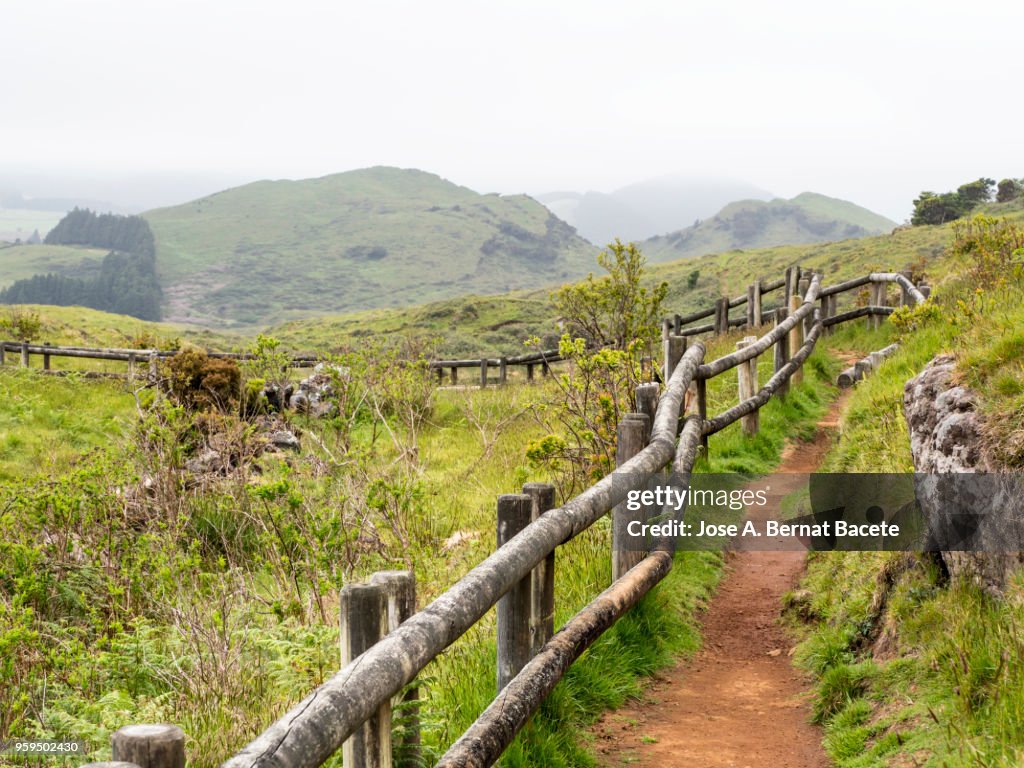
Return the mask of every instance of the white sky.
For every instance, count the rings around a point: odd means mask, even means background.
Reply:
[[[423,168],[480,191],[539,193],[556,189],[603,190],[668,173],[735,177],[788,197],[807,189],[852,200],[902,220],[920,189],[947,189],[980,176],[1024,176],[1024,102],[1020,88],[1024,3],[929,0],[645,2],[448,2],[277,0],[0,0],[0,71],[5,116],[0,121],[0,164],[51,170],[120,172],[181,170],[298,178],[381,164]]]

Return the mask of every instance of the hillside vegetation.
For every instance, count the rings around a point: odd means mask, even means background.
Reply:
[[[781,245],[823,242],[858,238],[890,232],[897,224],[882,216],[849,202],[806,192],[789,200],[775,199],[770,201],[746,200],[731,203],[713,216],[686,228],[651,238],[644,243],[644,250],[653,261],[666,261],[684,257],[718,253],[737,248],[757,248]]]
[[[326,312],[403,305],[474,292],[497,293],[581,277],[589,268],[597,251],[541,205],[526,196],[481,195],[423,171],[379,167],[303,181],[263,181],[224,191],[180,206],[145,213],[155,233],[159,270],[167,301],[167,319],[217,326],[264,326],[269,322]]]

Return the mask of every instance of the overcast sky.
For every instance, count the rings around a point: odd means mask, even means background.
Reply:
[[[283,0],[2,0],[0,62],[5,117],[0,122],[0,165],[92,172],[183,170],[235,174],[248,178],[302,178],[379,164],[423,168],[480,191],[539,193],[556,189],[611,189],[649,177],[672,173],[737,177],[787,197],[808,189],[853,200],[900,220],[921,188],[945,190],[979,176],[1024,176],[1024,99],[1020,94],[1024,2],[716,0],[712,2],[412,2]]]

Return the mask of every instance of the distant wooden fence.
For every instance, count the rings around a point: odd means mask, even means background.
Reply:
[[[479,380],[481,388],[488,385],[488,372],[490,368],[498,368],[498,383],[502,385],[506,383],[509,368],[514,366],[525,367],[527,381],[533,381],[535,374],[535,369],[539,367],[542,375],[546,376],[550,374],[550,365],[563,359],[558,350],[549,350],[529,353],[517,356],[493,358],[436,360],[429,363],[429,368],[435,371],[438,383],[444,383],[444,370],[449,370],[451,384],[458,384],[458,369],[465,368],[479,370]]]
[[[178,352],[147,349],[107,348],[92,348],[68,346],[57,346],[46,343],[42,344],[14,341],[0,341],[0,365],[5,364],[7,353],[17,354],[21,367],[30,367],[30,357],[34,355],[42,357],[42,370],[51,371],[51,359],[55,357],[72,358],[107,361],[120,361],[128,363],[130,376],[137,373],[139,366],[145,365],[148,374],[155,376],[159,360],[172,357]],[[323,359],[318,356],[308,355],[288,358],[287,366],[293,368],[311,368]],[[254,355],[247,353],[239,353],[207,351],[207,355],[212,358],[245,361],[255,359]]]
[[[553,486],[528,483],[521,494],[501,495],[497,501],[498,549],[418,613],[410,574],[378,574],[367,584],[347,586],[342,593],[342,668],[225,763],[223,768],[317,768],[344,745],[345,768],[392,765],[391,707],[400,694],[411,707],[413,724],[402,731],[411,764],[417,764],[418,732],[415,722],[416,690],[408,688],[427,665],[497,605],[497,697],[436,764],[445,768],[493,765],[576,659],[672,570],[675,543],[671,536],[651,540],[642,552],[621,545],[631,522],[647,520],[655,512],[665,521],[681,522],[686,508],[629,511],[624,503],[630,491],[641,490],[666,467],[679,492],[685,492],[697,457],[708,449],[708,437],[741,420],[746,434],[756,433],[756,412],[774,396],[783,396],[827,327],[860,317],[881,316],[873,306],[836,314],[832,296],[867,285],[898,284],[909,304],[924,301],[926,294],[901,274],[877,273],[822,289],[820,274],[792,274],[790,307],[778,307],[758,319],[772,327],[760,336],[748,336],[728,355],[705,363],[705,344],[666,328],[664,343],[666,385],[643,384],[636,391],[640,412],[627,414],[618,423],[617,469],[563,505],[555,507]],[[555,633],[553,628],[555,551],[611,511],[613,551],[611,585]],[[708,414],[707,381],[736,368],[740,383],[740,402],[714,417]],[[757,381],[757,359],[773,348],[774,373],[762,386]],[[697,393],[697,413],[683,414],[686,392],[693,386]],[[874,287],[875,299],[882,306],[884,290]],[[143,768],[176,768],[165,764],[138,764]],[[728,328],[727,314],[717,319],[720,329]]]

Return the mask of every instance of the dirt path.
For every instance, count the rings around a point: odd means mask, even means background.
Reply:
[[[657,676],[642,700],[603,717],[593,731],[600,765],[705,768],[822,768],[831,764],[821,747],[821,730],[809,723],[809,686],[791,664],[792,642],[778,624],[781,596],[796,584],[804,568],[804,552],[739,551],[728,554],[727,572],[703,620],[703,649],[693,658]],[[836,427],[841,401],[834,404],[813,441],[793,446],[785,452],[778,473],[795,473],[790,483],[773,476],[771,496],[783,496],[797,489],[804,479],[797,474],[814,472],[828,446],[829,432]]]

